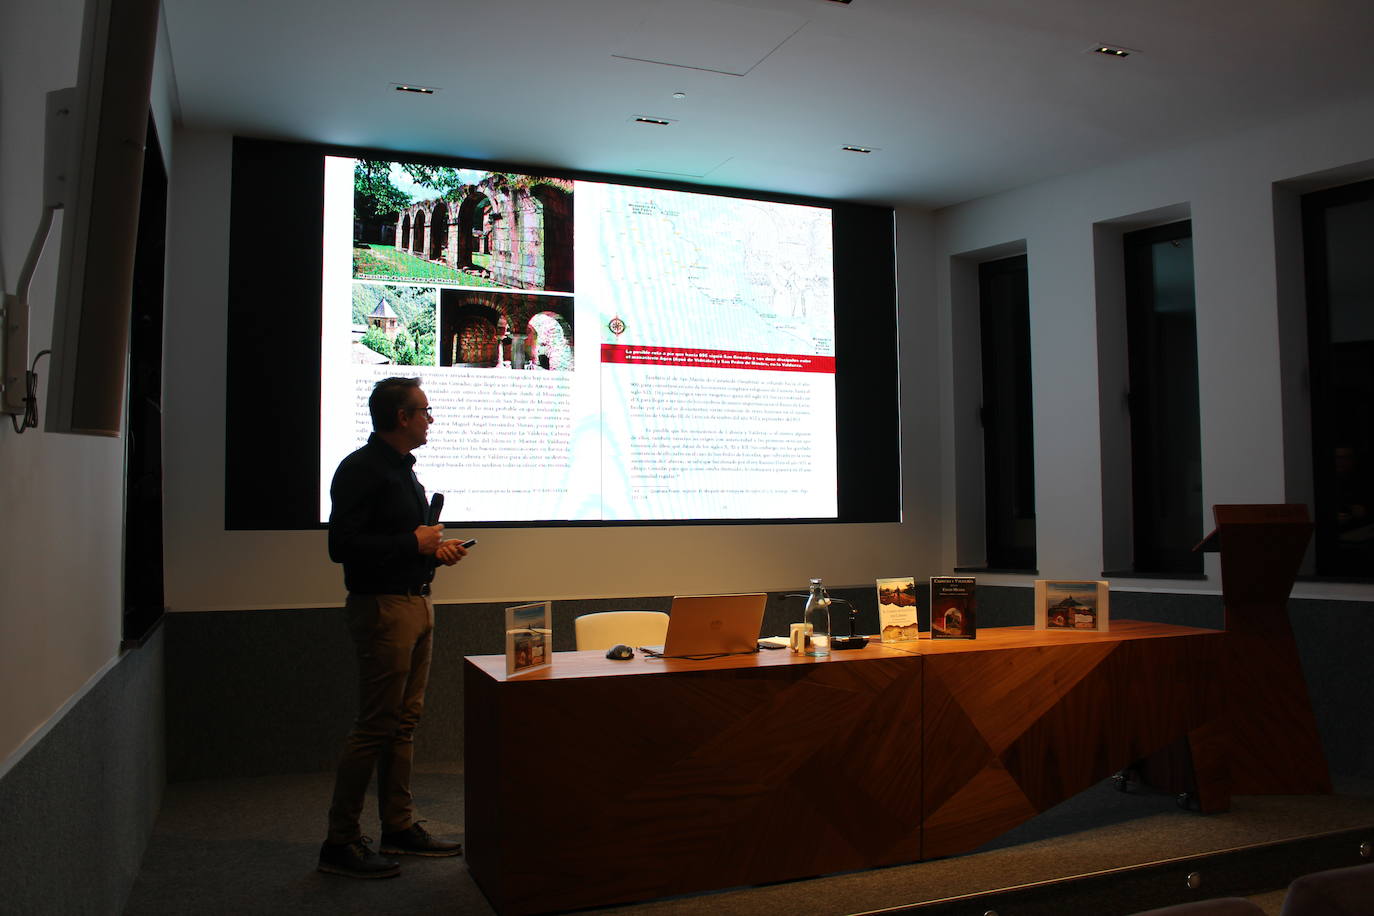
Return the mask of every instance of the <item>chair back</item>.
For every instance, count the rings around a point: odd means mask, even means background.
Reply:
[[[656,611],[609,611],[589,614],[575,618],[575,641],[577,650],[605,650],[620,643],[636,647],[646,645],[664,645],[670,615]]]
[[[1374,863],[1327,870],[1302,876],[1290,883],[1282,905],[1281,916],[1354,916],[1371,913],[1370,904],[1374,899]]]
[[[1132,916],[1264,916],[1265,910],[1249,900],[1242,898],[1229,897],[1190,902],[1136,913]]]

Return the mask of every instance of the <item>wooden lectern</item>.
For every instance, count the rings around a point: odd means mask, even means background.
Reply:
[[[1233,794],[1309,794],[1333,791],[1288,615],[1287,601],[1313,528],[1305,505],[1214,505],[1215,530],[1194,549],[1220,552],[1226,636],[1222,667],[1224,709],[1221,719],[1229,730],[1231,790]]]

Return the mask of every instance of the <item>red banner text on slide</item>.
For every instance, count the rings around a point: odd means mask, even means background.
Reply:
[[[800,354],[780,354],[693,348],[602,344],[601,360],[604,363],[678,366],[686,368],[721,368],[828,373],[835,374],[835,358],[831,356],[812,356]]]

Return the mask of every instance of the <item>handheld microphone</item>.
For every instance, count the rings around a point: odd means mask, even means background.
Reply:
[[[429,507],[427,524],[431,526],[439,524],[439,522],[445,498],[443,493],[437,492],[433,494]]]

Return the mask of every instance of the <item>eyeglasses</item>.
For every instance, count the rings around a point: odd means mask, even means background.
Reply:
[[[402,409],[407,413],[412,413],[416,411],[423,411],[428,419],[433,420],[433,415],[432,410],[429,406],[421,407],[416,406],[414,407],[407,407]]]

